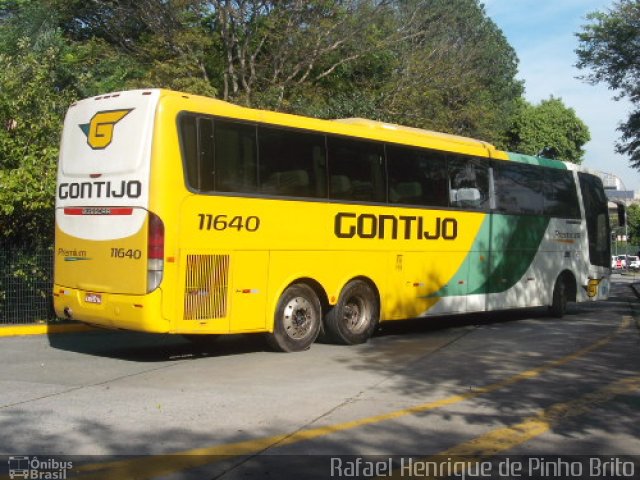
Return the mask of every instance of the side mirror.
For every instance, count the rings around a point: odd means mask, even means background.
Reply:
[[[618,220],[618,226],[622,227],[626,225],[626,209],[624,204],[617,204]]]

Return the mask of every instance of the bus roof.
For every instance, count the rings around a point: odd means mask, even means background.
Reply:
[[[375,140],[430,148],[473,155],[508,160],[507,154],[497,149],[489,143],[471,138],[404,126],[360,118],[353,118],[328,120],[239,106],[231,103],[216,99],[166,90],[161,90],[161,100],[172,98],[184,103],[184,110],[230,117],[248,121],[252,121],[282,126]]]
[[[240,106],[223,100],[164,89],[146,89],[137,91],[145,96],[153,92],[159,92],[161,101],[170,99],[178,103],[178,108],[182,110],[234,118],[242,120],[346,136],[428,148],[535,165],[562,169],[585,170],[574,164],[542,157],[503,151],[498,149],[490,143],[472,138],[356,117],[329,120]],[[94,99],[107,98],[110,96],[99,96]]]

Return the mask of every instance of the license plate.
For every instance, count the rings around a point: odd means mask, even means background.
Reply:
[[[97,304],[101,304],[102,302],[102,298],[101,294],[93,293],[87,293],[85,296],[85,302],[88,303]]]

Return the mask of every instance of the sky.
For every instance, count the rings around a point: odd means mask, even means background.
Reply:
[[[608,12],[614,0],[482,0],[488,16],[496,23],[516,52],[519,59],[519,69],[518,78],[524,80],[525,98],[535,105],[551,96],[562,99],[565,105],[574,109],[577,115],[589,128],[592,140],[585,145],[584,167],[617,175],[627,189],[640,192],[640,172],[629,167],[628,157],[615,153],[615,144],[620,135],[616,128],[627,117],[632,108],[628,100],[613,101],[616,92],[609,90],[605,84],[594,86],[575,78],[588,72],[576,69],[578,40],[574,33],[582,31],[582,26],[588,23],[586,16],[589,12],[599,11]]]

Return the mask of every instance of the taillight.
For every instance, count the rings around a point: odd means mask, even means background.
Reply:
[[[156,289],[160,285],[163,276],[164,256],[164,226],[161,218],[152,212],[149,212],[148,231],[148,242],[147,247],[148,269],[147,292],[149,293]]]

